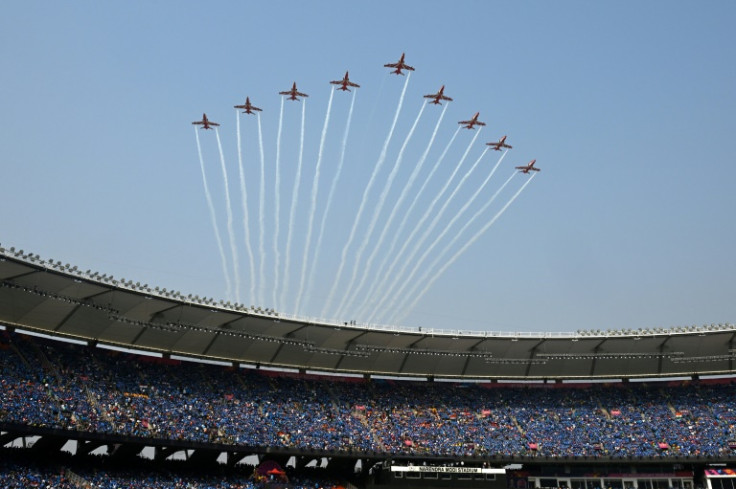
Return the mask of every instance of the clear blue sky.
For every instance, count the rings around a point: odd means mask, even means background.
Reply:
[[[417,293],[443,262],[487,223],[528,177],[519,174],[442,259],[438,253],[513,172],[513,167],[535,159],[542,170],[497,221],[448,268],[410,310],[400,304],[374,309],[380,298],[355,293],[337,319],[468,330],[567,331],[736,322],[736,195],[734,191],[736,115],[736,2],[479,1],[445,2],[423,0],[398,2],[91,2],[6,2],[0,10],[0,169],[0,243],[116,276],[218,299],[236,299],[235,267],[229,241],[223,175],[214,131],[200,131],[203,159],[230,279],[228,287],[204,189],[193,125],[203,112],[218,123],[228,175],[241,302],[295,312],[309,219],[310,198],[331,87],[347,71],[358,84],[344,165],[330,212],[312,287],[304,292],[300,315],[335,317],[342,298],[366,275],[365,291],[382,280],[375,276],[381,262],[391,263],[388,247],[421,183],[458,127],[457,122],[478,112],[486,124],[455,179],[456,183],[481,154],[484,143],[506,134],[513,147],[476,201],[428,257],[406,289],[425,275]],[[266,171],[264,254],[259,253],[260,166],[256,117],[241,116],[242,151],[256,279],[262,260],[267,278],[252,298],[238,170],[235,106],[247,97],[260,108]],[[310,251],[310,263],[331,182],[338,166],[351,95],[335,92],[327,126]],[[370,236],[369,224],[426,94],[444,85],[452,98],[420,175],[400,206],[396,202],[426,148],[443,107],[427,106],[405,151]],[[410,77],[394,134],[370,191],[330,307],[324,312],[366,186],[379,163],[406,78],[388,74],[383,64],[396,61],[403,51],[416,70]],[[459,163],[474,133],[463,129],[419,200],[396,244],[400,247]],[[439,220],[435,237],[473,194],[501,154],[488,152]],[[302,175],[290,242],[290,271],[285,271],[293,190],[299,159],[302,106],[306,102]],[[284,104],[280,147],[277,141],[281,96],[295,80],[309,99]],[[274,247],[277,150],[279,174],[278,274]],[[380,246],[379,237],[394,208],[397,213]],[[415,256],[428,249],[431,235]]]

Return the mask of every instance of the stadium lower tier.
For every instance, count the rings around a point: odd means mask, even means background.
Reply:
[[[682,457],[731,456],[736,436],[736,390],[731,380],[590,384],[528,384],[427,382],[315,376],[241,368],[225,367],[149,357],[0,331],[0,422],[87,432],[254,447],[345,452],[370,452],[391,456],[482,457],[500,455],[507,457]]]
[[[253,467],[229,468],[222,468],[218,470],[202,470],[198,468],[188,468],[185,462],[169,463],[167,467],[153,464],[147,465],[140,463],[133,467],[107,467],[103,460],[80,462],[69,457],[65,460],[44,461],[27,458],[19,454],[4,454],[7,458],[0,458],[0,486],[4,489],[29,489],[33,488],[74,489],[254,489],[276,488],[303,489],[345,489],[344,483],[317,469],[307,469],[297,473],[287,468],[278,479],[258,477]]]

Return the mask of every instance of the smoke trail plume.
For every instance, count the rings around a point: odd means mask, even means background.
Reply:
[[[219,228],[217,222],[215,210],[210,192],[208,187],[204,163],[199,136],[199,132],[195,129],[195,134],[202,176],[205,195],[210,214],[216,241],[220,255],[223,273],[226,283],[226,295],[229,299],[232,293],[232,286],[229,274],[226,256],[220,234]]]

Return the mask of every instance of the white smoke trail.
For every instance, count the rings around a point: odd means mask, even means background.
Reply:
[[[382,152],[366,187],[357,213],[347,241],[342,251],[338,270],[327,299],[322,310],[321,316],[325,316],[327,310],[331,305],[345,265],[347,252],[355,236],[356,230],[367,201],[367,197],[372,187],[376,177],[382,165],[385,160],[387,148],[393,134],[403,103],[406,91],[410,78],[409,72],[405,82],[389,133],[384,144]]]
[[[441,219],[448,207],[462,187],[478,165],[488,149],[486,148],[467,172],[463,176],[434,217],[424,232],[416,242],[414,247],[409,254],[396,276],[388,291],[384,295],[384,299],[378,304],[382,305],[388,298],[393,297],[392,303],[395,299],[397,292],[393,292],[401,281],[405,283],[401,288],[402,291],[408,279],[405,279],[407,269],[421,249]],[[386,307],[381,307],[381,311],[386,311]]]
[[[258,113],[258,131],[260,159],[260,175],[259,198],[259,273],[258,306],[265,304],[263,299],[265,283],[265,242],[264,244],[265,235],[265,161],[262,130],[260,115]]]
[[[307,261],[313,232],[313,226],[316,209],[319,184],[324,147],[330,118],[332,104],[335,90],[331,89],[321,135],[320,142],[311,191],[310,202],[310,209],[308,215],[308,219],[307,230],[303,252],[299,286],[299,291],[296,299],[295,308],[295,313],[299,310],[301,297],[305,281],[306,271],[308,265]]]
[[[199,133],[195,127],[195,134],[203,181],[204,191],[210,214],[216,241],[220,255],[223,273],[226,284],[226,297],[230,297],[232,293],[232,286],[229,274],[227,260],[220,234],[219,228],[217,222],[215,209],[210,192],[208,187],[204,163],[199,136]]]
[[[404,153],[412,137],[424,111],[427,103],[422,103],[420,110],[401,147],[396,160],[379,197],[378,203],[374,209],[373,215],[370,222],[364,237],[356,253],[352,274],[335,317],[342,317],[346,307],[351,305],[353,298],[349,301],[347,300],[353,293],[353,288],[358,275],[360,261],[365,250],[368,245],[390,190],[403,160]],[[364,267],[360,269],[361,275],[365,278],[370,272],[371,262],[367,261]],[[376,250],[380,247],[382,239],[374,245]],[[380,237],[383,238],[385,234],[383,232]]]
[[[421,248],[421,246],[426,239],[431,229],[423,234],[419,241],[414,242],[414,237],[423,227],[424,222],[429,218],[439,200],[444,194],[451,183],[467,157],[471,148],[480,134],[480,130],[475,134],[455,169],[448,180],[438,194],[433,200],[416,226],[394,259],[387,273],[387,277],[393,277],[393,281],[387,289],[382,292],[383,296],[378,302],[371,316],[372,319],[378,311],[383,310],[383,304],[389,297],[394,288],[398,285],[411,261]],[[413,250],[409,253],[409,257],[403,260],[403,265],[397,274],[392,275],[393,269],[402,257],[404,252],[410,244],[415,244]],[[471,172],[467,172],[451,195],[447,200],[443,208],[446,208],[454,195]],[[436,223],[438,219],[436,214],[433,222]]]
[[[439,244],[458,220],[472,204],[491,179],[505,156],[507,152],[504,152],[495,165],[492,170],[481,185],[448,223],[442,231],[437,237],[425,250],[418,260],[400,288],[393,294],[394,298],[385,308],[386,311],[390,311],[392,306],[398,299],[406,288],[411,284],[414,277],[418,272],[421,266],[430,254]],[[505,187],[511,179],[511,178],[484,204],[483,209],[487,208],[496,198]],[[479,214],[477,214],[467,222],[460,232],[455,233],[454,242],[458,237]],[[431,265],[428,270],[432,269]]]
[[[497,212],[491,220],[481,229],[440,268],[435,275],[426,282],[422,281],[416,283],[424,283],[425,287],[407,307],[401,309],[401,314],[396,318],[402,320],[411,312],[418,302],[431,287],[450,266],[473,244],[488,230],[513,202],[532,180],[536,174],[530,177],[514,195],[504,206],[501,210]]]
[[[428,144],[411,174],[399,197],[394,205],[375,246],[371,254],[366,261],[365,272],[361,274],[361,279],[348,305],[350,306],[354,302],[369,276],[369,271],[376,256],[381,248],[392,223],[418,176],[434,143],[436,136],[449,104],[445,104]],[[393,249],[390,249],[378,270],[383,268]],[[374,284],[381,277],[379,270],[375,276]],[[363,313],[363,309],[367,304],[367,300],[358,312]],[[368,298],[372,294],[373,288],[369,288]]]
[[[300,188],[300,184],[303,162],[303,156],[305,129],[306,100],[303,102],[302,109],[300,141],[300,146],[297,170],[292,192],[292,201],[290,209],[286,244],[284,272],[284,284],[282,288],[279,306],[284,308],[287,293],[289,288],[289,281],[291,262],[291,249],[292,235],[299,192]]]
[[[340,158],[336,172],[334,173],[321,222],[317,240],[310,268],[309,277],[307,281],[306,296],[306,303],[309,304],[311,299],[311,291],[313,288],[315,272],[319,257],[328,214],[331,207],[334,194],[342,171],[345,158],[348,137],[350,129],[357,90],[355,90],[352,97],[346,126],[342,141]],[[304,288],[304,273],[305,269],[303,267],[299,292],[296,303],[295,314],[300,314],[300,309],[301,299]],[[306,263],[306,256],[302,263]]]
[[[279,117],[275,166],[275,189],[274,193],[275,199],[275,211],[273,247],[274,255],[274,282],[272,294],[272,307],[278,307],[276,296],[279,285],[280,258],[279,243],[280,219],[280,154],[283,116],[284,102],[284,97],[281,97],[281,107]]]
[[[404,240],[404,244],[394,260],[391,264],[388,272],[384,273],[384,270],[388,261],[391,257],[400,237],[402,236],[404,229],[412,212],[424,191],[441,164],[460,131],[461,127],[458,127],[423,183],[403,218],[393,238],[388,251],[376,274],[377,277],[382,277],[378,283],[374,283],[369,290],[368,297],[363,308],[359,314],[359,317],[366,317],[368,309],[379,299],[378,295],[389,279],[393,270],[398,262],[398,259],[409,244],[411,238]],[[456,167],[456,170],[446,184],[449,185],[453,178],[459,167]],[[421,228],[417,226],[411,234],[413,236]]]
[[[250,285],[250,293],[249,297],[250,301],[255,301],[255,263],[253,251],[251,244],[248,202],[242,154],[241,134],[240,127],[240,115],[238,110],[236,110],[236,120],[237,142],[238,153],[239,175],[240,186],[244,219],[245,243],[249,261]]]
[[[240,302],[240,286],[239,259],[235,241],[235,236],[233,222],[233,215],[229,187],[229,180],[223,151],[219,134],[219,130],[215,128],[216,139],[219,151],[222,172],[224,183],[224,193],[226,206],[227,228],[232,256],[235,281],[235,298],[236,302]]]

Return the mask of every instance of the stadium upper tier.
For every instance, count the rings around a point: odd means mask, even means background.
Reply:
[[[81,432],[267,449],[314,450],[326,453],[375,453],[387,456],[460,457],[599,457],[731,457],[736,417],[736,392],[733,382],[723,380],[651,383],[510,385],[497,383],[459,383],[408,381],[314,376],[199,364],[148,357],[0,332],[0,421],[7,425],[52,428]]]
[[[607,331],[594,330],[571,333],[511,333],[463,331],[459,320],[446,330],[353,325],[348,323],[315,321],[283,316],[273,311],[214,301],[117,279],[57,262],[41,260],[38,256],[0,247],[0,322],[10,328],[25,329],[102,344],[116,345],[141,350],[257,365],[367,375],[481,379],[575,379],[691,376],[717,374],[735,374],[736,325]]]

